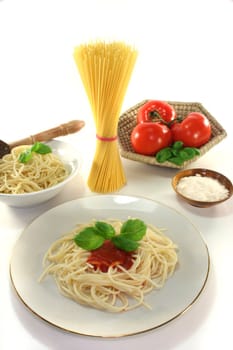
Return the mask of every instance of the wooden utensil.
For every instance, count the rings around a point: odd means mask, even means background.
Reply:
[[[20,145],[28,145],[33,144],[38,141],[48,141],[54,138],[61,136],[63,136],[74,133],[78,131],[84,127],[85,123],[84,121],[78,120],[74,120],[69,122],[68,122],[55,127],[30,136],[23,139],[18,140],[8,144],[1,140],[0,141],[0,158],[1,158],[6,154],[10,153],[12,148],[13,148]]]

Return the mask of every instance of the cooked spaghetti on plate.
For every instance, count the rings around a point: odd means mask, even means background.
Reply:
[[[49,274],[53,277],[61,294],[77,302],[94,308],[112,312],[127,311],[141,306],[150,307],[145,300],[145,295],[153,290],[162,288],[169,277],[173,275],[178,262],[177,246],[170,238],[165,235],[163,230],[151,225],[146,225],[140,219],[129,219],[125,222],[111,219],[104,221],[95,221],[85,224],[80,224],[72,231],[67,233],[59,239],[53,242],[44,256],[43,263],[43,270],[38,282],[42,282]]]

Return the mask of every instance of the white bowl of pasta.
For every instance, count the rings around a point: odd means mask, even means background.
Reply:
[[[65,142],[58,140],[52,140],[45,143],[39,143],[28,146],[18,146],[11,150],[11,153],[6,155],[0,159],[0,201],[10,206],[19,207],[26,207],[38,205],[54,197],[63,189],[66,184],[72,180],[80,168],[81,162],[80,157],[73,146]],[[44,147],[48,150],[37,151],[38,147]]]

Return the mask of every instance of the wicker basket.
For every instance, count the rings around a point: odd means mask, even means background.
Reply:
[[[136,118],[138,109],[149,100],[144,100],[129,109],[124,113],[120,116],[118,126],[118,136],[121,156],[125,158],[149,164],[163,167],[176,168],[185,168],[189,164],[193,162],[202,156],[210,149],[228,135],[227,133],[214,117],[198,102],[178,102],[166,101],[174,107],[176,111],[178,116],[185,118],[189,112],[199,112],[205,115],[208,119],[211,125],[212,130],[212,134],[210,140],[204,145],[199,148],[200,154],[190,160],[185,161],[181,166],[171,163],[167,161],[163,163],[158,163],[155,157],[151,156],[146,156],[135,153],[131,145],[130,136],[133,129],[136,125]]]

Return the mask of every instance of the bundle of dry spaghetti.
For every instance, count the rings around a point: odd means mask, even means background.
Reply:
[[[88,180],[88,186],[92,191],[104,193],[116,191],[126,183],[126,180],[119,152],[117,140],[117,127],[123,101],[137,57],[137,51],[132,47],[122,42],[113,42],[107,43],[99,41],[94,43],[85,44],[75,47],[74,52],[74,58],[90,103],[95,121],[96,133],[96,149]]]

